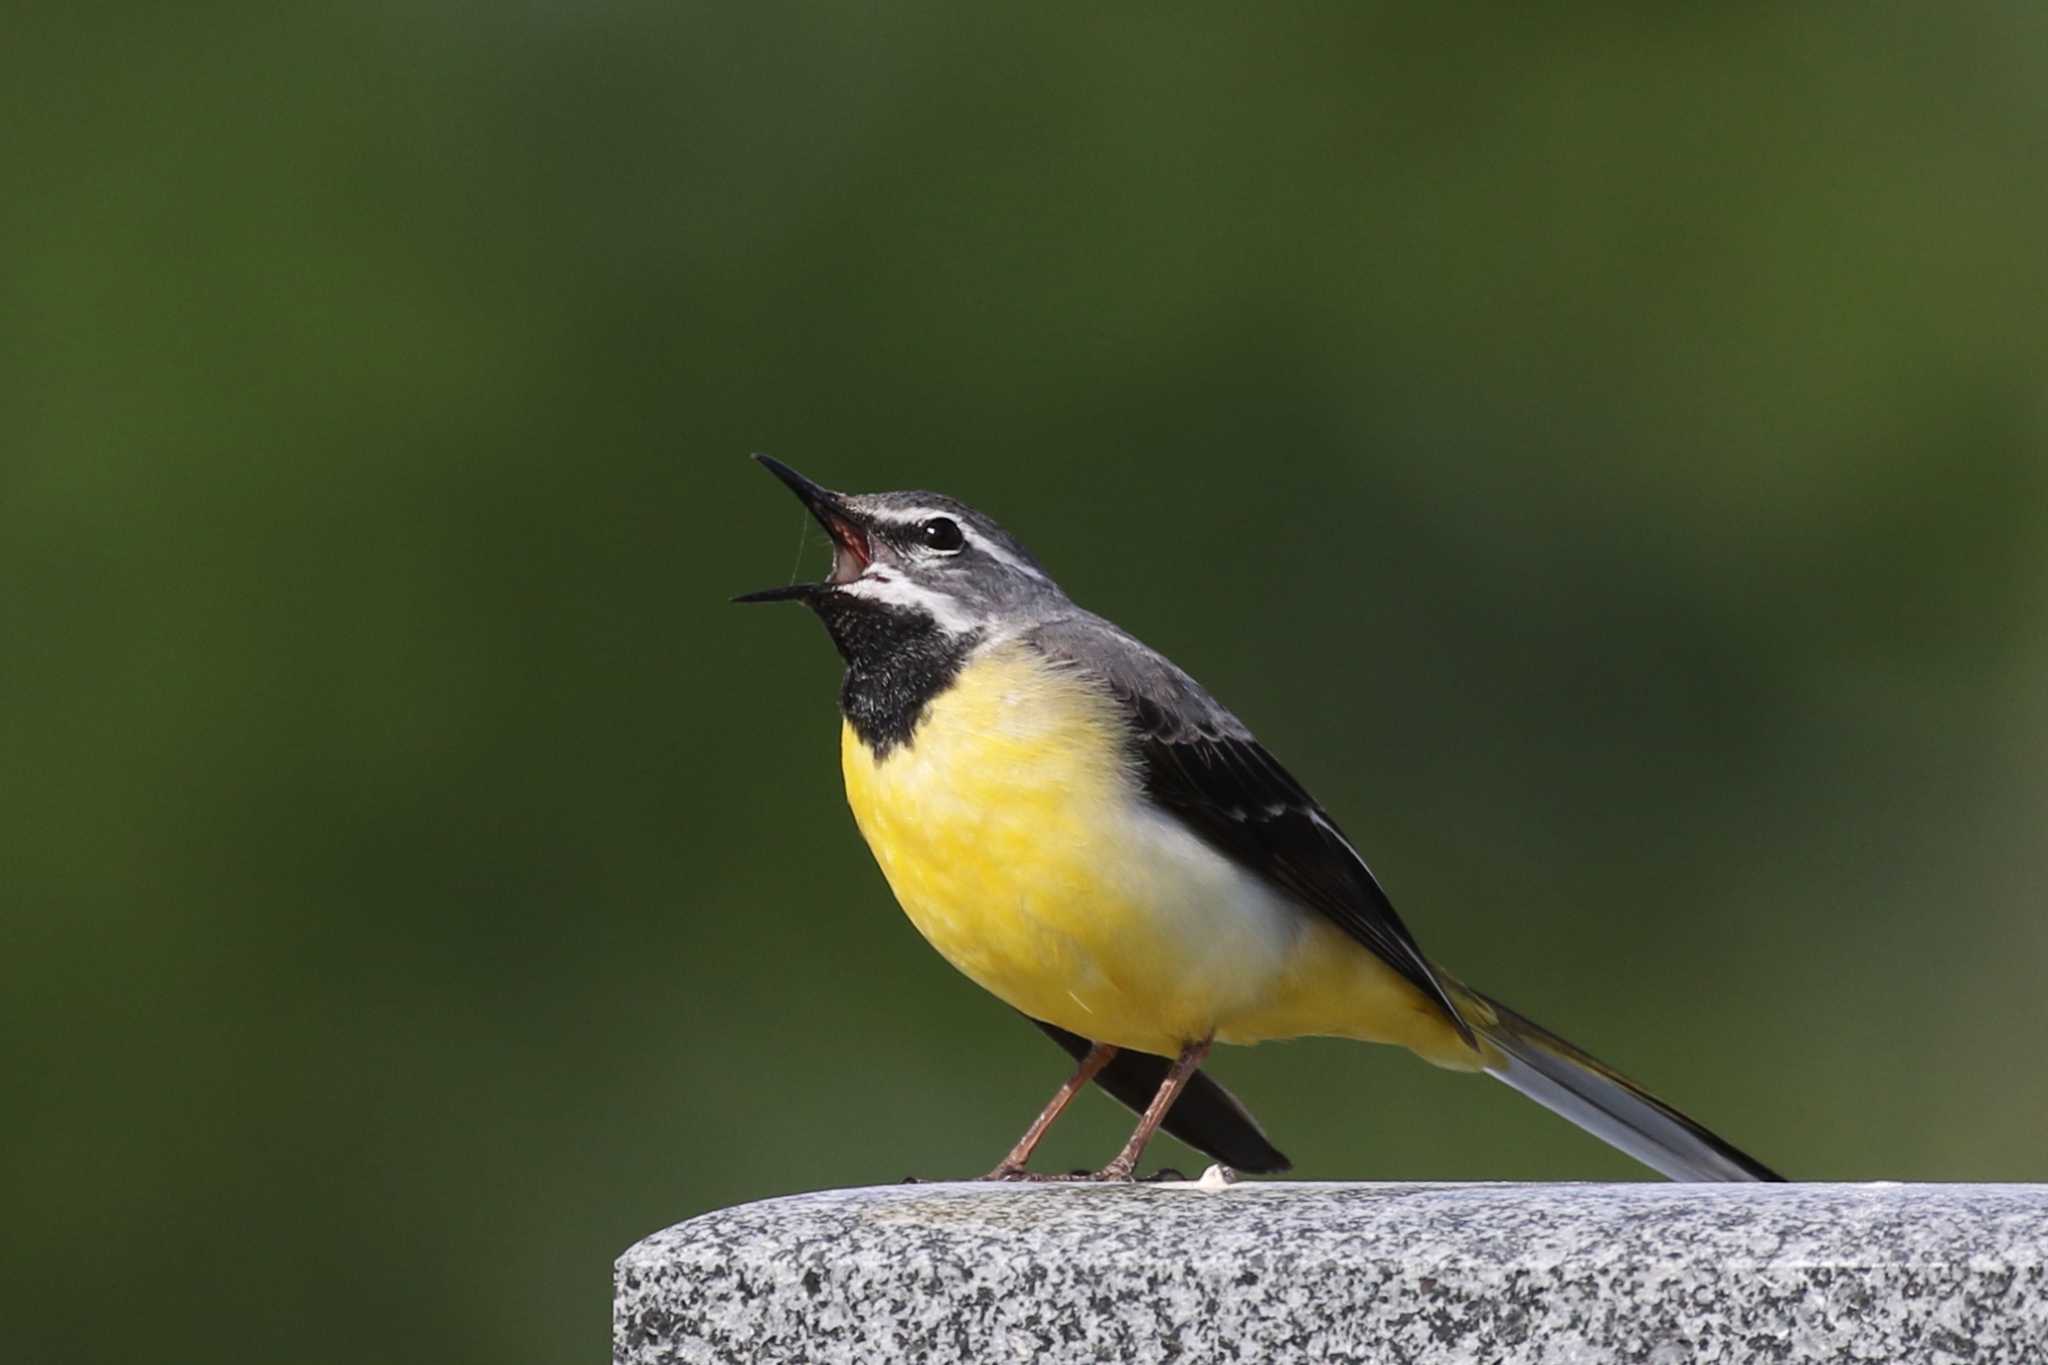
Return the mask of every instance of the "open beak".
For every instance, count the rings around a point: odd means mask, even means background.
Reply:
[[[829,589],[856,579],[873,559],[870,537],[843,495],[818,485],[787,465],[765,454],[756,454],[752,457],[787,485],[831,537],[833,544],[833,568],[824,582],[792,585],[743,594],[731,600],[742,603],[793,600],[808,600]]]

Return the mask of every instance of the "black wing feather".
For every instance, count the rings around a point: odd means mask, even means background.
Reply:
[[[1322,913],[1441,1006],[1469,1043],[1474,1040],[1470,1029],[1362,857],[1308,792],[1264,749],[1239,720],[1171,662],[1102,619],[1081,614],[1042,624],[1029,637],[1047,656],[1094,673],[1126,707],[1145,788],[1151,799],[1177,816],[1205,842],[1303,904]]]

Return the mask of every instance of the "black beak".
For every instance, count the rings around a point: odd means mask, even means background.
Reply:
[[[872,559],[871,542],[857,514],[843,495],[820,485],[775,458],[758,453],[752,457],[788,486],[828,533],[834,544],[833,574],[823,583],[796,584],[743,594],[731,599],[737,603],[811,599],[837,585],[855,579]]]
[[[756,453],[751,457],[784,483],[816,514],[823,508],[843,509],[843,500],[840,495],[816,483],[786,464],[766,454]]]

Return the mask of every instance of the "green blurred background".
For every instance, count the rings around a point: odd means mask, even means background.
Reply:
[[[954,491],[1015,527],[1079,598],[1175,656],[1243,714],[1353,831],[1432,952],[1802,1178],[2048,1180],[2043,832],[2048,809],[2048,11],[2036,4],[1175,8],[443,3],[17,7],[7,21],[0,392],[0,898],[0,1208],[10,1360],[576,1361],[604,1351],[610,1258],[635,1238],[704,1208],[795,1189],[984,1170],[1064,1075],[1065,1059],[916,940],[857,840],[836,783],[836,659],[806,615],[725,604],[825,559],[787,495],[743,458],[765,449],[833,485]],[[1307,1041],[1217,1061],[1308,1178],[1630,1178],[1640,1171],[1502,1088],[1357,1046]],[[1050,1141],[1052,1163],[1100,1161],[1128,1119],[1092,1097]]]

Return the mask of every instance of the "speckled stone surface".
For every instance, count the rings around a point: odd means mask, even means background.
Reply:
[[[1345,1362],[1886,1362],[2045,1365],[2048,1355],[2048,1186],[1920,1185],[1323,1185],[1256,1182],[1211,1191],[1190,1186],[1053,1186],[919,1185],[823,1192],[752,1204],[696,1217],[632,1246],[615,1265],[614,1361],[625,1362]]]

